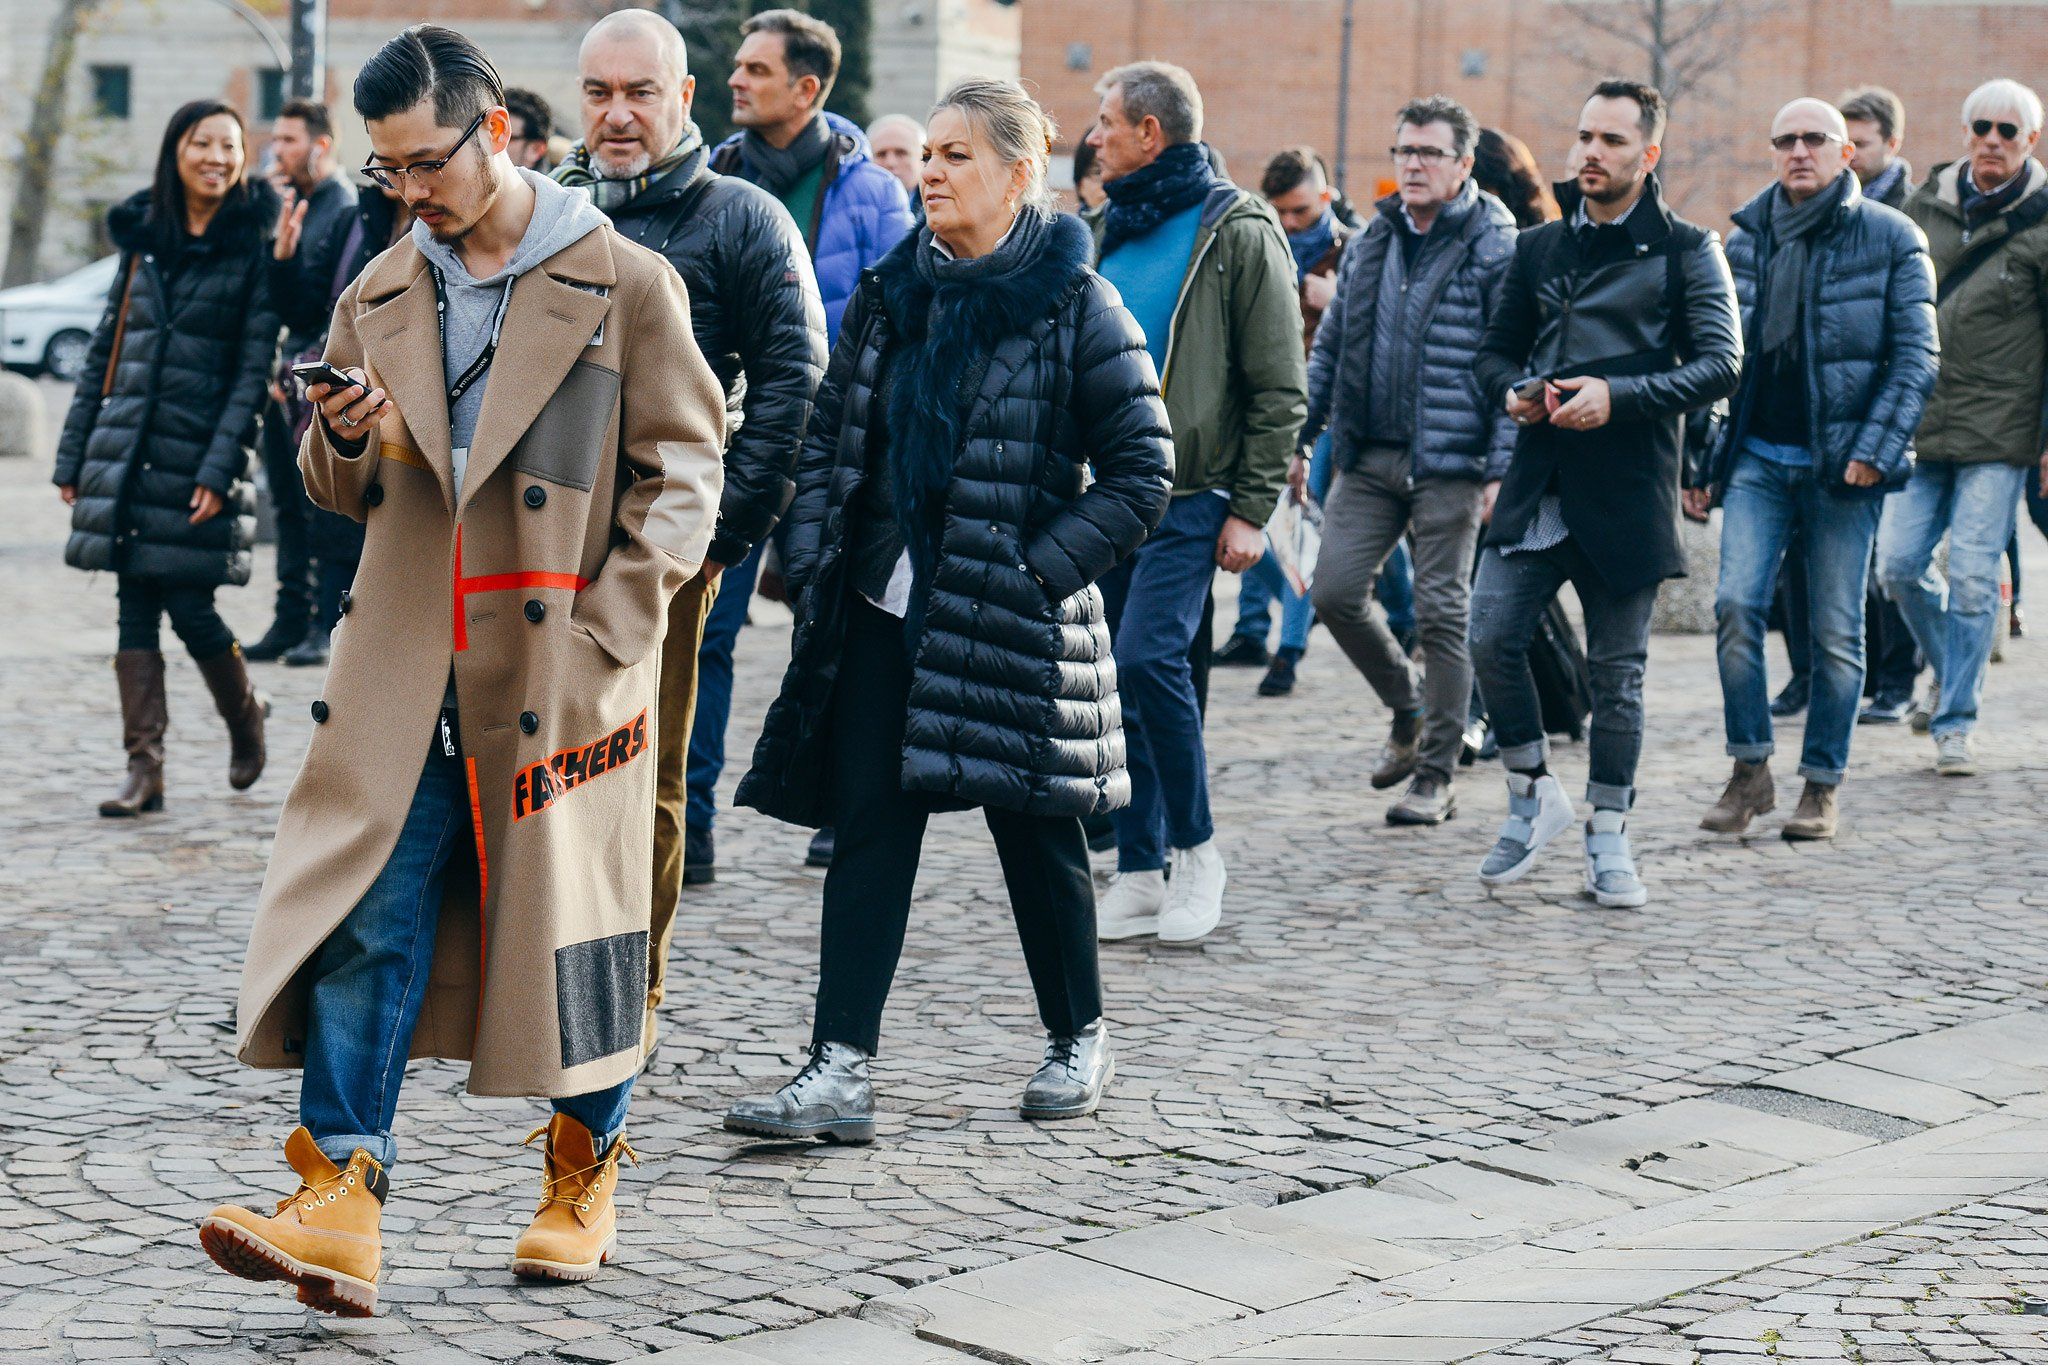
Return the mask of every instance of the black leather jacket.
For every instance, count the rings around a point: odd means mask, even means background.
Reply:
[[[712,173],[701,150],[610,217],[620,234],[669,258],[686,285],[694,338],[727,392],[732,433],[724,461],[725,486],[709,558],[721,564],[737,564],[773,528],[787,501],[792,473],[827,359],[824,313],[808,252],[794,220],[773,196],[744,180]]]
[[[1610,422],[1591,431],[1570,431],[1545,424],[1522,427],[1486,542],[1511,547],[1523,538],[1544,494],[1557,493],[1566,525],[1612,589],[1623,593],[1686,571],[1676,530],[1682,418],[1731,394],[1739,381],[1742,347],[1733,282],[1717,236],[1670,213],[1652,174],[1639,203],[1623,222],[1582,232],[1570,224],[1581,197],[1571,181],[1556,187],[1565,218],[1521,233],[1501,302],[1492,315],[1474,367],[1486,404],[1498,411],[1510,386],[1524,377],[1602,376],[1610,383]],[[1671,252],[1677,251],[1675,314]]]

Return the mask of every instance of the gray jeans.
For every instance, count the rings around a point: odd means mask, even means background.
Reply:
[[[1410,453],[1401,447],[1367,446],[1352,468],[1339,473],[1326,501],[1323,539],[1311,591],[1315,613],[1385,705],[1395,710],[1426,713],[1417,771],[1449,783],[1455,769],[1473,681],[1467,638],[1471,570],[1483,504],[1482,485],[1460,480],[1410,481]],[[1393,635],[1373,592],[1379,570],[1402,536],[1413,528],[1415,617],[1425,665],[1419,670]]]

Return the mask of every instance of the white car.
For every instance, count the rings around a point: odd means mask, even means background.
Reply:
[[[0,290],[0,364],[29,373],[45,373],[60,380],[75,381],[82,370],[92,335],[104,312],[121,258],[112,255],[48,282]]]

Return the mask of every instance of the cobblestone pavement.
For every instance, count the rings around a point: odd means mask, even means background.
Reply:
[[[1224,1207],[1273,1204],[1726,1087],[2048,998],[2038,813],[2048,792],[2048,729],[2026,723],[2048,700],[2032,640],[1991,671],[1979,779],[1936,780],[1927,741],[1899,729],[1861,731],[1844,805],[1849,831],[1832,847],[1792,847],[1775,838],[1711,840],[1693,827],[1724,773],[1710,641],[1660,637],[1653,649],[1637,843],[1655,900],[1641,913],[1599,911],[1579,897],[1576,853],[1568,848],[1495,900],[1471,876],[1505,805],[1496,773],[1467,777],[1459,820],[1439,832],[1390,830],[1366,781],[1386,717],[1321,636],[1292,700],[1255,699],[1253,673],[1219,672],[1210,720],[1217,819],[1232,875],[1224,927],[1199,951],[1112,945],[1102,964],[1120,1077],[1096,1120],[1034,1128],[1011,1109],[1041,1045],[992,850],[976,816],[935,820],[876,1075],[884,1110],[874,1148],[808,1152],[736,1142],[716,1127],[731,1097],[778,1083],[799,1056],[813,977],[819,877],[800,868],[804,834],[742,812],[721,819],[719,882],[688,893],[676,938],[664,1047],[637,1095],[631,1131],[645,1164],[625,1178],[620,1262],[590,1287],[527,1290],[504,1264],[537,1182],[537,1158],[517,1149],[538,1107],[464,1096],[459,1066],[417,1064],[399,1120],[400,1163],[388,1212],[384,1316],[361,1324],[312,1319],[279,1293],[222,1278],[198,1252],[190,1221],[218,1200],[277,1198],[293,1078],[241,1069],[228,1053],[235,977],[281,798],[302,754],[319,671],[261,667],[276,704],[269,773],[245,795],[226,789],[224,738],[189,660],[171,650],[170,798],[165,814],[131,824],[96,820],[91,807],[121,767],[112,679],[112,582],[61,567],[64,520],[42,463],[9,462],[0,481],[0,730],[17,756],[17,779],[0,793],[0,1089],[0,1356],[615,1360],[837,1312],[864,1298],[1103,1234]],[[786,617],[763,603],[742,643],[733,753],[745,756],[786,652]],[[222,595],[230,621],[252,637],[266,622],[269,579]],[[1576,785],[1584,753],[1566,746],[1558,767]]]

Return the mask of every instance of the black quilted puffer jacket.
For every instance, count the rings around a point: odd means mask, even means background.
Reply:
[[[247,583],[256,531],[254,492],[248,480],[249,452],[278,340],[279,322],[269,291],[269,248],[264,234],[276,208],[262,197],[234,198],[216,214],[204,235],[165,255],[149,217],[147,189],[112,209],[108,229],[123,258],[60,437],[53,483],[77,486],[66,563],[198,587]],[[133,285],[111,390],[103,400],[102,383],[112,352],[120,299],[130,269]],[[197,485],[222,495],[224,510],[204,523],[190,524],[190,501]]]
[[[912,672],[901,774],[903,788],[938,800],[1049,815],[1087,815],[1125,805],[1130,795],[1110,638],[1095,581],[1141,544],[1163,515],[1170,493],[1171,437],[1143,334],[1112,286],[1089,267],[1090,236],[1077,219],[1056,218],[1036,259],[971,286],[973,300],[961,308],[931,308],[932,292],[913,267],[912,253],[931,250],[926,233],[913,234],[866,274],[841,331],[799,462],[796,499],[788,516],[787,580],[799,604],[792,660],[736,802],[802,825],[826,822],[828,708],[843,644],[861,489],[871,462],[890,459],[892,451],[868,448],[882,408],[877,388],[886,357],[893,384],[910,384],[935,367],[903,362],[912,344],[958,360],[960,437],[933,519],[935,555],[914,596]],[[911,393],[908,402],[923,406],[950,401],[950,395]]]

